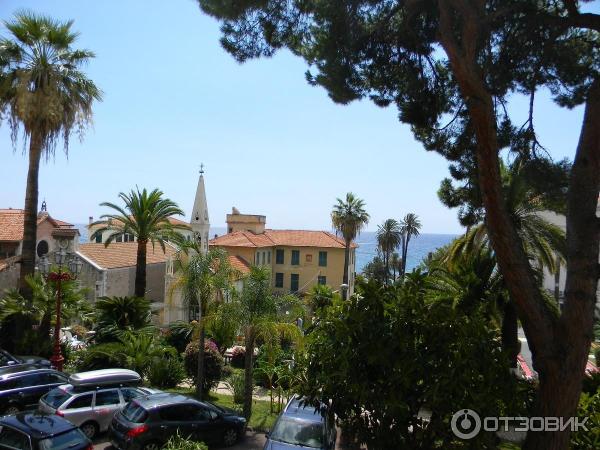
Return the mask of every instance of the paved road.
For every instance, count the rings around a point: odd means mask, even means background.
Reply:
[[[231,447],[227,447],[227,450],[262,450],[264,446],[266,440],[264,434],[250,431],[247,431],[245,439],[241,441],[236,445]],[[95,450],[111,450],[114,448],[107,441],[107,436],[100,436],[96,441],[94,447]]]

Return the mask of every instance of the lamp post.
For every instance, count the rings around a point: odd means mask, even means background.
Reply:
[[[349,287],[349,285],[345,283],[344,283],[340,285],[340,289],[342,294],[342,298],[343,300],[347,300],[347,296]]]
[[[77,256],[68,254],[63,248],[54,253],[55,260],[58,270],[54,271],[50,271],[50,262],[46,256],[42,256],[38,264],[39,269],[44,278],[48,281],[56,283],[56,317],[54,333],[54,345],[53,354],[50,360],[57,370],[62,371],[64,360],[61,350],[60,341],[61,319],[62,295],[62,282],[75,280],[82,270],[83,263]]]

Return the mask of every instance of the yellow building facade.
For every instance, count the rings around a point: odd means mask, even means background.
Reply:
[[[329,285],[335,290],[339,289],[343,282],[345,244],[343,240],[331,233],[324,231],[300,230],[273,230],[265,228],[266,222],[265,216],[241,214],[235,208],[233,213],[227,215],[227,225],[228,233],[210,241],[211,246],[223,248],[228,254],[241,258],[250,264],[268,267],[271,272],[271,282],[274,292],[304,294],[317,284]],[[348,269],[348,292],[353,293],[355,274],[355,254],[356,244],[351,245]]]

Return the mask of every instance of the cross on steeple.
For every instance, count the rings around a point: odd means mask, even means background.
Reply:
[[[200,168],[200,173],[201,175],[204,174],[204,165],[205,164],[201,163]]]

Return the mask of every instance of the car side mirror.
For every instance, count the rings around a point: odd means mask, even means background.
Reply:
[[[8,361],[7,365],[10,366],[12,366],[16,364],[15,361]]]

